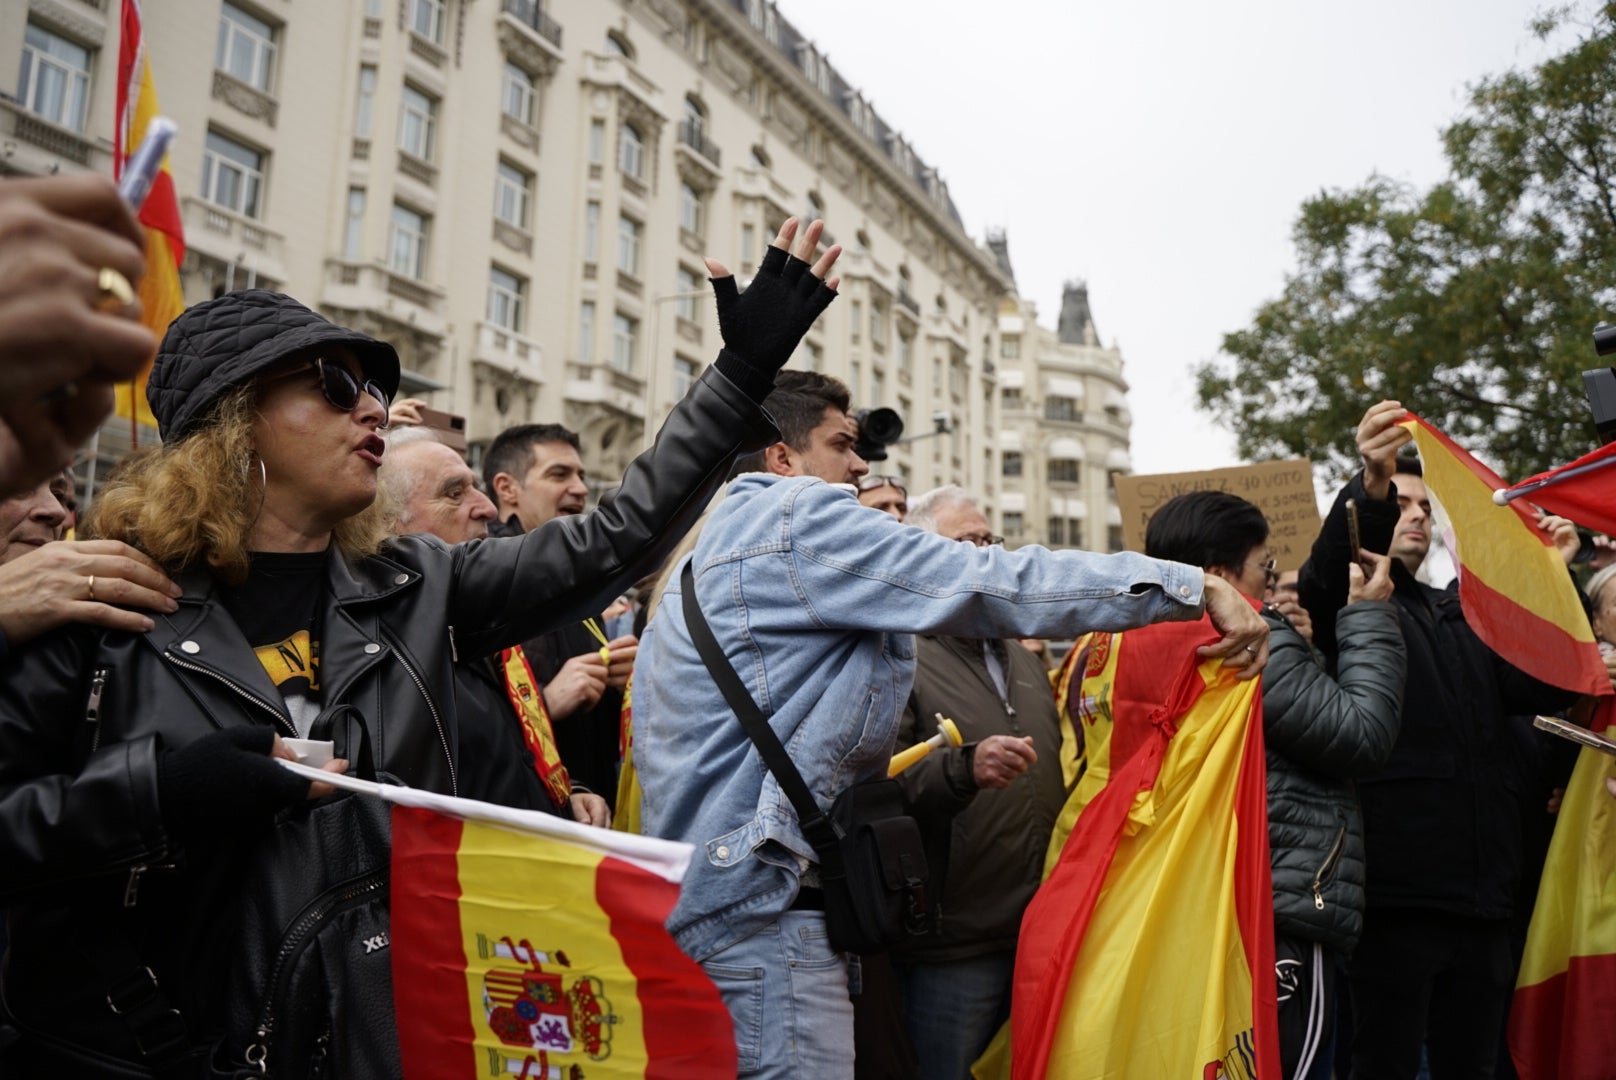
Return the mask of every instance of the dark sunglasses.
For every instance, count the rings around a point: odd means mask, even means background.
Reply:
[[[361,391],[369,394],[379,402],[383,410],[382,427],[387,427],[390,410],[390,396],[373,380],[365,380],[362,385],[345,366],[339,363],[326,364],[324,358],[317,358],[312,362],[319,376],[323,395],[332,406],[343,412],[351,412],[358,404]]]

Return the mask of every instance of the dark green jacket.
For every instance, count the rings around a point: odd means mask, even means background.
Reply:
[[[1066,795],[1060,767],[1060,726],[1046,669],[1038,659],[1014,641],[1006,641],[1008,701],[1001,699],[988,671],[980,639],[926,636],[918,637],[916,679],[898,731],[898,750],[925,740],[937,732],[936,712],[955,721],[966,744],[960,748],[936,750],[898,777],[928,840],[928,858],[940,908],[936,933],[911,940],[893,952],[896,959],[943,963],[1016,947],[1022,913],[1039,885],[1050,834]],[[972,775],[974,744],[993,734],[1033,737],[1037,761],[1005,789],[978,791]]]

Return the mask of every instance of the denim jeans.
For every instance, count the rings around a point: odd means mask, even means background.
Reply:
[[[823,912],[788,911],[753,935],[708,957],[701,965],[718,988],[735,1023],[739,1076],[772,1080],[811,1077],[815,1080],[851,1080],[853,1073],[853,1010],[849,989],[848,957],[830,947]]]
[[[894,962],[900,997],[919,1067],[918,1075],[926,1080],[970,1080],[970,1068],[1008,1017],[1015,953],[1006,951],[945,963]]]

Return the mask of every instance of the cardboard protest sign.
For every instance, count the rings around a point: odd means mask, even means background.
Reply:
[[[1299,569],[1321,527],[1311,466],[1306,458],[1194,472],[1114,477],[1126,548],[1143,553],[1146,526],[1156,509],[1173,497],[1193,491],[1212,490],[1228,492],[1252,502],[1262,510],[1271,527],[1269,542],[1280,571]]]

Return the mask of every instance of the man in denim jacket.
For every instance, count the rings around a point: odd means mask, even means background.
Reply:
[[[700,606],[718,641],[824,809],[851,784],[884,775],[915,672],[915,632],[982,638],[1061,637],[1210,615],[1225,637],[1202,650],[1255,677],[1267,659],[1267,628],[1252,606],[1225,582],[1196,568],[1135,555],[978,548],[904,526],[880,511],[861,507],[848,483],[867,469],[851,447],[856,432],[845,387],[822,375],[785,373],[764,405],[781,430],[782,441],[761,452],[710,516],[691,556]],[[644,832],[695,844],[695,854],[668,929],[717,984],[735,1020],[742,1077],[853,1077],[853,1030],[848,958],[829,946],[823,911],[814,909],[817,861],[790,805],[710,676],[688,635],[677,572],[642,641],[635,688],[635,756],[643,789]]]

